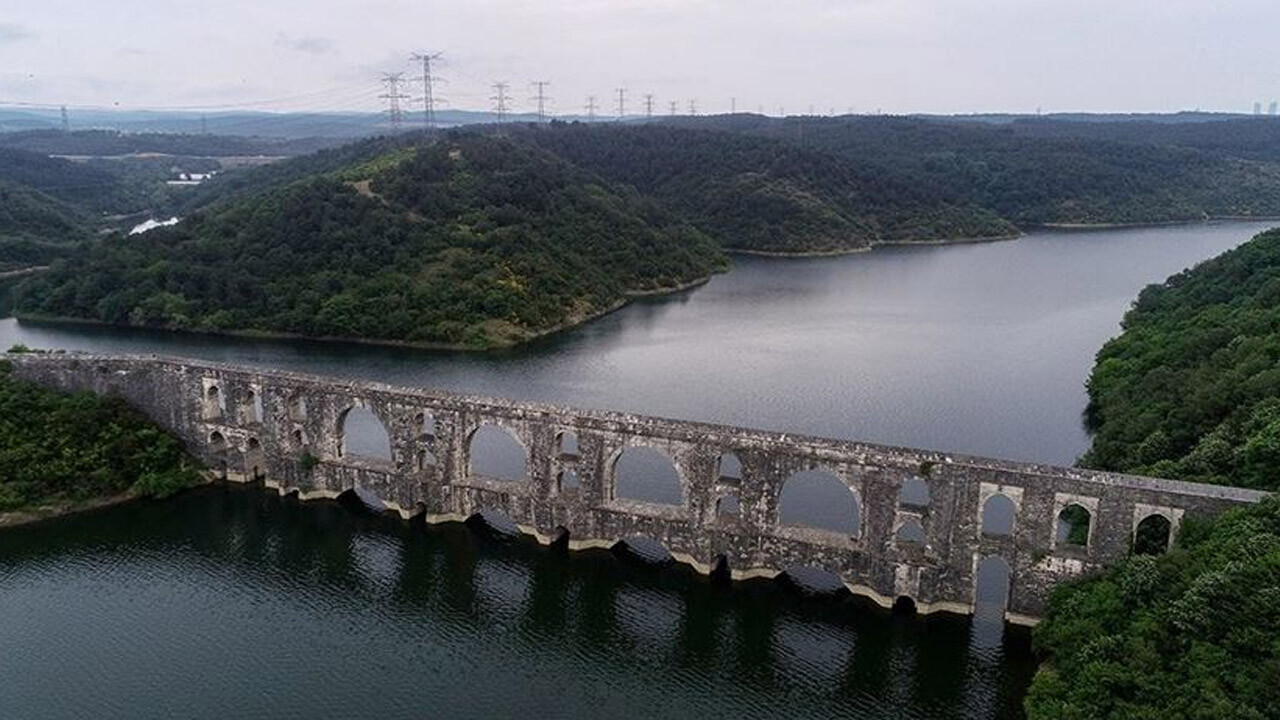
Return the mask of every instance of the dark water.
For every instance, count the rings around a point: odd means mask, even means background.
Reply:
[[[1177,227],[1069,233],[1035,233],[1013,242],[918,248],[883,248],[871,253],[837,258],[791,259],[735,258],[734,270],[689,293],[638,302],[610,316],[526,348],[496,354],[440,353],[301,342],[256,341],[82,327],[21,325],[0,320],[0,348],[22,342],[31,346],[177,354],[586,407],[620,410],[974,454],[1069,464],[1088,446],[1080,420],[1085,401],[1083,385],[1098,348],[1117,331],[1123,313],[1142,287],[1239,244],[1268,226],[1260,223],[1226,223]]]
[[[450,717],[855,718],[1014,717],[1032,667],[1025,633],[956,617],[916,619],[879,610],[855,599],[806,600],[767,580],[721,588],[679,567],[651,568],[603,551],[558,555],[527,541],[499,544],[461,526],[413,527],[397,520],[357,516],[334,503],[301,503],[249,488],[205,488],[169,501],[143,503],[0,533],[0,711],[5,718],[445,718]]]
[[[1026,631],[1001,628],[998,606],[985,603],[976,619],[898,617],[854,599],[804,600],[768,580],[718,590],[686,569],[637,567],[603,551],[560,557],[525,540],[505,545],[481,539],[463,527],[415,529],[397,521],[355,516],[331,503],[300,505],[256,491],[212,489],[164,503],[147,503],[0,534],[0,718],[15,717],[761,717],[1014,717],[1034,665]],[[1266,226],[1236,223],[1159,229],[1034,234],[1015,242],[934,248],[893,248],[845,258],[803,260],[737,259],[733,271],[690,293],[638,303],[597,322],[519,350],[483,355],[293,342],[238,340],[99,328],[0,324],[0,344],[176,354],[472,392],[1067,464],[1085,448],[1083,383],[1095,354],[1141,287],[1242,242]]]

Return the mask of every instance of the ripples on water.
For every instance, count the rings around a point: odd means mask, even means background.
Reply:
[[[560,556],[527,539],[501,543],[457,525],[425,528],[382,517],[355,514],[334,503],[301,503],[252,488],[205,488],[165,502],[141,503],[0,533],[0,702],[5,717],[253,718],[590,717],[968,718],[1015,717],[1033,666],[1026,631],[950,616],[919,618],[888,613],[855,598],[806,599],[764,580],[718,588],[683,566],[649,567],[601,550]]]

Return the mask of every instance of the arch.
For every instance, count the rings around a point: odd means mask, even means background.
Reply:
[[[926,537],[924,529],[919,519],[911,518],[902,523],[895,534],[895,538],[898,543],[922,545],[926,543]]]
[[[1055,536],[1056,543],[1063,546],[1080,548],[1087,547],[1089,543],[1091,524],[1091,514],[1089,510],[1079,503],[1070,503],[1060,511],[1056,519]]]
[[[558,434],[556,439],[557,455],[563,459],[573,459],[578,457],[580,453],[578,437],[575,433],[568,431],[563,431]]]
[[[778,524],[782,526],[797,526],[837,532],[856,538],[860,535],[861,520],[860,503],[856,491],[832,472],[825,470],[807,470],[792,474],[785,482],[779,495],[778,506]]]
[[[344,411],[339,421],[339,456],[392,462],[392,455],[390,437],[386,427],[378,416],[370,409],[360,406],[355,406]]]
[[[425,448],[420,448],[417,453],[416,458],[416,469],[421,471],[434,470],[438,465],[438,461],[435,455],[429,450]]]
[[[512,481],[525,479],[527,475],[527,454],[524,447],[510,431],[494,423],[483,423],[472,433],[468,446],[468,470],[470,474],[495,479]]]
[[[630,446],[623,449],[613,463],[614,498],[659,504],[682,505],[684,501],[683,487],[680,475],[671,459],[664,453],[656,448],[644,446]]]
[[[256,480],[261,478],[265,472],[265,455],[260,441],[255,437],[249,437],[246,442],[245,463],[245,474],[251,479]]]
[[[243,410],[243,422],[248,423],[257,423],[262,421],[263,414],[261,398],[253,388],[247,389]]]
[[[913,475],[906,478],[903,482],[899,492],[898,499],[899,505],[919,507],[928,507],[931,499],[929,487],[927,481],[917,476]]]
[[[469,517],[466,522],[469,526],[482,529],[495,536],[506,539],[514,538],[520,534],[519,528],[506,512],[498,508],[486,507]]]
[[[722,519],[736,519],[740,517],[741,511],[739,496],[735,493],[726,495],[719,498],[716,503],[716,517]]]
[[[202,400],[203,404],[203,415],[206,420],[213,420],[222,417],[222,400],[220,388],[216,383],[208,385],[204,392]]]
[[[1015,527],[1016,507],[1012,499],[1002,493],[996,493],[987,499],[983,504],[981,518],[981,534],[985,536],[1012,536]]]
[[[725,452],[719,456],[717,465],[718,469],[717,474],[719,478],[726,480],[741,480],[743,474],[741,461],[735,453],[731,452]]]
[[[287,413],[288,419],[294,422],[303,422],[307,419],[308,413],[306,399],[302,393],[298,392],[291,396],[287,403]]]
[[[979,612],[984,609],[991,610],[998,610],[1001,616],[1008,604],[1011,585],[1011,569],[1007,560],[999,555],[987,555],[978,561],[975,568],[974,600],[975,612]]]
[[[210,451],[215,454],[223,454],[227,449],[227,441],[221,432],[215,431],[210,433],[208,440]]]
[[[647,564],[661,565],[673,562],[674,558],[664,544],[652,537],[636,535],[625,538],[614,545],[613,549],[627,556],[641,561]]]
[[[581,486],[577,473],[573,470],[565,470],[557,474],[557,493],[571,492],[575,492],[579,490]]]
[[[356,487],[341,492],[336,499],[338,503],[349,510],[360,513],[367,513],[377,515],[385,512],[387,507],[383,500],[375,493],[363,488]]]
[[[431,439],[435,437],[436,433],[436,423],[433,413],[426,411],[420,411],[414,415],[413,422],[413,429],[415,434],[420,438]]]
[[[1145,517],[1136,525],[1133,540],[1133,553],[1138,554],[1158,555],[1167,552],[1170,546],[1173,525],[1169,518],[1159,513],[1154,513]]]
[[[799,565],[788,567],[775,578],[806,595],[832,595],[849,591],[839,576],[833,572],[820,567]]]
[[[896,598],[892,607],[892,611],[896,613],[907,614],[915,614],[917,611],[917,604],[915,600],[909,596],[905,595],[901,595]]]
[[[291,435],[293,441],[295,445],[301,448],[306,446],[305,436],[302,428],[294,428]]]

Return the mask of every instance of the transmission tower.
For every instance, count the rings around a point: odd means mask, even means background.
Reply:
[[[689,113],[692,117],[697,115],[697,98],[689,100]]]
[[[492,86],[495,93],[490,99],[494,102],[494,109],[497,116],[497,121],[499,125],[504,125],[508,111],[508,99],[507,92],[510,85],[506,82],[495,82]]]
[[[69,117],[67,108],[64,104],[61,108],[61,123],[63,133],[70,131]]]
[[[653,114],[654,95],[650,93],[645,95],[645,106],[646,120],[648,121],[652,120]]]
[[[430,52],[425,51],[413,53],[410,58],[410,62],[421,62],[421,81],[423,85],[423,118],[425,126],[429,128],[435,127],[436,123],[435,109],[436,101],[434,94],[434,86],[440,79],[433,75],[432,62],[438,60],[443,56],[441,52]]]
[[[678,114],[678,101],[673,100],[669,102],[669,115],[673,117]]]
[[[594,94],[588,97],[585,107],[588,114],[588,122],[594,122],[596,117],[597,103],[597,98]]]
[[[624,119],[625,115],[625,98],[626,88],[616,88],[617,100],[617,119],[620,121]]]
[[[550,81],[534,81],[530,84],[535,87],[537,91],[533,99],[537,102],[537,117],[539,123],[544,123],[547,119],[545,108],[546,102],[550,99],[545,92],[546,87],[550,85]]]
[[[737,98],[735,97],[731,97],[731,114],[736,114],[737,112],[736,108]]]
[[[400,101],[409,97],[409,96],[401,92],[401,87],[404,82],[404,73],[383,73],[382,82],[386,91],[379,97],[388,101],[388,115],[393,131],[400,131],[403,119]]]

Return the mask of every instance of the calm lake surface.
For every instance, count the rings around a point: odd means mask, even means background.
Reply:
[[[1002,628],[993,605],[974,618],[897,616],[855,599],[804,599],[768,580],[719,589],[686,569],[643,567],[605,551],[558,556],[525,540],[502,544],[461,527],[423,528],[354,513],[333,503],[300,503],[250,488],[206,488],[173,500],[120,507],[0,534],[0,717],[599,717],[1015,717],[1034,666],[1026,631]],[[483,355],[312,343],[198,337],[115,329],[0,321],[0,343],[115,352],[156,352],[477,393],[1052,463],[1071,463],[1088,445],[1080,420],[1092,358],[1142,287],[1241,243],[1268,224],[1229,223],[1178,227],[1029,235],[1014,242],[940,247],[886,248],[862,255],[804,260],[736,258],[733,271],[679,296],[644,300],[588,325],[517,350]]]

